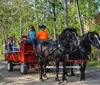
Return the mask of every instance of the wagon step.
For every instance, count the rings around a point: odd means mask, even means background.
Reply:
[[[66,66],[66,68],[74,68],[79,69],[81,67],[79,66]],[[48,66],[45,68],[56,68],[56,66]],[[59,66],[59,68],[63,68],[63,66]]]

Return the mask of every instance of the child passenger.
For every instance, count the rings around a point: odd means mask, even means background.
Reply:
[[[9,37],[8,42],[8,51],[11,52],[16,52],[18,50],[17,47],[15,39],[13,37]]]

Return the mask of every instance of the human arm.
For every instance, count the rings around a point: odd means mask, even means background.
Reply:
[[[39,39],[40,33],[39,35],[39,31],[36,35],[36,38]]]

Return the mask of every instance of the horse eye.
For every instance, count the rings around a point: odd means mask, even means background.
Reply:
[[[94,42],[98,42],[98,41],[94,36],[93,40]]]
[[[94,42],[98,42],[96,39]]]

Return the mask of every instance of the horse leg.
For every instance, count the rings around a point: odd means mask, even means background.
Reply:
[[[72,67],[71,70],[71,76],[75,76],[73,69]],[[71,66],[75,65],[73,64],[75,63],[71,63]]]
[[[65,62],[63,62],[63,73],[62,80],[65,81],[66,80],[67,81],[65,74],[65,70],[66,68]]]
[[[45,63],[43,67],[44,70],[43,75],[47,80],[46,69],[47,63]]]
[[[85,79],[85,74],[84,76],[85,72],[85,68],[84,70],[85,66],[84,65],[86,64],[82,63],[80,65],[80,70],[81,74],[80,81],[86,80]]]
[[[85,71],[87,62],[83,62],[80,66],[80,70],[81,74],[80,80],[83,81],[85,80]]]
[[[82,81],[82,76],[83,78],[82,71],[82,64],[79,64],[80,68],[80,81]]]
[[[87,62],[84,62],[83,65],[83,76],[82,80],[85,80],[85,71]]]
[[[59,71],[59,59],[56,59],[56,76],[55,80],[58,81],[59,81],[58,75]]]
[[[68,77],[69,69],[69,68],[65,68],[65,73]],[[69,62],[68,63],[67,61],[66,66],[69,66]]]
[[[65,71],[65,73],[68,77],[68,70],[70,69],[66,68]]]
[[[42,76],[43,75],[43,62],[41,61],[39,62],[39,75],[40,77],[39,77],[41,81],[43,81],[43,77]],[[41,60],[41,59],[40,59]]]

